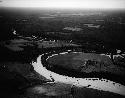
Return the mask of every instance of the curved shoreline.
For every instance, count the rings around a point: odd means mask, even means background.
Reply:
[[[74,85],[78,87],[82,87],[91,88],[99,90],[106,91],[118,94],[125,96],[125,86],[118,83],[116,83],[112,81],[106,79],[92,78],[79,78],[71,77],[60,75],[51,71],[47,70],[43,65],[41,59],[41,57],[44,55],[39,55],[39,57],[38,57],[36,62],[32,62],[32,64],[34,68],[35,71],[41,75],[52,81],[53,79],[55,83],[56,82],[59,82],[69,84]]]
[[[71,68],[67,68],[64,66],[60,66],[59,64],[55,64],[55,66],[52,62],[52,64],[48,62],[50,61],[47,61],[55,56],[62,55],[70,53],[72,52],[68,52],[67,51],[65,52],[61,52],[57,54],[54,54],[56,53],[49,55],[51,54],[47,55],[49,54],[46,55],[46,53],[43,57],[42,55],[42,59],[43,63],[42,63],[45,68],[46,66],[46,69],[59,74],[61,75],[65,75],[70,77],[83,78],[90,78],[88,77],[95,78],[100,78],[100,79],[102,78],[107,79],[113,81],[114,81],[123,85],[125,85],[124,73],[122,70],[120,73],[120,69],[112,72],[112,68],[111,70],[112,67],[108,67],[106,71],[106,68],[106,67],[101,65],[99,66],[104,67],[102,68],[100,68],[100,69],[89,72],[88,73],[83,71]],[[80,54],[84,52],[73,52],[71,53],[80,53]],[[117,67],[114,69],[118,69]],[[98,55],[102,56],[101,54]],[[109,57],[106,55],[105,55],[105,56]],[[54,62],[56,60],[55,58]],[[105,70],[102,69],[104,68],[105,69]],[[119,70],[119,74],[118,72]],[[58,57],[57,58],[58,60]]]

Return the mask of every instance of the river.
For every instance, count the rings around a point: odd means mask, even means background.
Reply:
[[[97,90],[106,91],[118,94],[125,96],[125,86],[119,83],[114,82],[110,80],[105,79],[101,78],[103,79],[95,78],[79,78],[63,75],[61,75],[57,73],[53,72],[49,70],[44,66],[43,65],[41,59],[42,56],[44,56],[44,54],[40,55],[37,58],[36,62],[32,62],[32,64],[34,68],[35,71],[41,75],[52,81],[54,80],[55,84],[57,82],[74,85],[78,87],[83,87],[96,89]]]

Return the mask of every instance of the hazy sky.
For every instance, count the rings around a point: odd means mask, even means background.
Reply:
[[[9,7],[41,7],[56,8],[117,8],[115,9],[120,8],[125,8],[125,0],[0,0],[0,6]]]

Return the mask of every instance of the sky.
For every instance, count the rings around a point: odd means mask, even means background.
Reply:
[[[109,8],[114,9],[125,8],[125,0],[0,0],[0,6],[3,7],[36,7],[51,8],[98,8],[111,9]]]

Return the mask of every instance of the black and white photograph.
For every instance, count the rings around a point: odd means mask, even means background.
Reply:
[[[125,98],[125,0],[0,0],[0,98]]]

